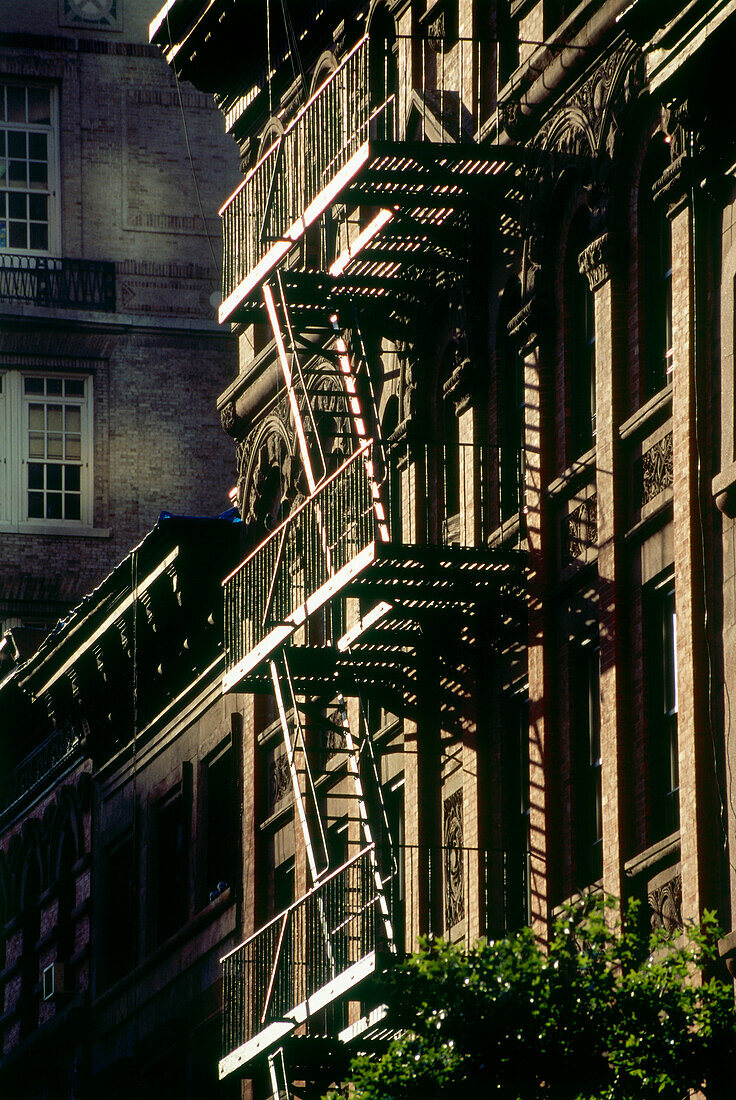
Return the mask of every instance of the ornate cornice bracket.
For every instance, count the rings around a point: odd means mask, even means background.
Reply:
[[[590,289],[594,291],[601,287],[611,278],[615,265],[617,246],[615,234],[606,231],[590,243],[578,256],[578,266],[581,273],[587,277]]]

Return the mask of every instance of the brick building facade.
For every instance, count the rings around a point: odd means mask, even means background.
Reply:
[[[218,1058],[208,1034],[221,1015],[220,1088],[251,1096],[317,1095],[344,1075],[347,1056],[383,1038],[383,1009],[372,978],[430,931],[464,944],[529,923],[542,938],[560,904],[589,890],[642,898],[644,919],[671,932],[713,907],[726,931],[724,955],[734,950],[733,663],[729,655],[734,622],[733,241],[736,151],[712,77],[726,70],[736,17],[735,0],[689,4],[623,0],[378,3],[201,4],[168,0],[149,32],[178,75],[215,98],[240,148],[245,177],[225,205],[222,323],[235,326],[240,368],[217,402],[236,454],[240,519],[229,564],[213,561],[209,579],[222,581],[222,650],[191,683],[195,696],[174,689],[176,670],[153,656],[156,620],[138,583],[119,593],[127,612],[112,619],[130,661],[130,622],[152,628],[132,667],[117,653],[116,708],[93,711],[111,753],[92,755],[92,909],[100,921],[131,860],[148,885],[134,900],[135,955],[107,994],[104,938],[92,946],[92,1001],[101,1011],[88,1088],[134,1083],[210,1096],[204,1075]],[[49,642],[58,676],[17,671],[24,706],[29,694],[50,712],[49,738],[74,711],[75,682],[61,636]],[[211,819],[208,770],[224,751],[236,762],[238,815]],[[228,887],[206,894],[211,836],[238,861],[234,909]],[[170,693],[168,718],[136,721],[138,676]],[[177,659],[183,661],[209,620],[179,600]],[[93,647],[85,652],[86,707],[100,697]],[[165,844],[185,876],[188,901],[159,852]],[[203,968],[201,982],[174,975],[181,958]],[[6,975],[6,1007],[22,988],[12,964]],[[214,996],[215,953],[223,950],[221,1002]],[[179,200],[170,214],[186,219],[194,208]],[[137,755],[144,726],[151,756]]]
[[[0,626],[47,629],[103,577],[165,510],[206,515],[223,511],[233,479],[232,458],[213,413],[215,397],[235,369],[233,337],[216,326],[215,315],[221,248],[216,210],[237,178],[237,149],[226,135],[210,97],[178,82],[147,40],[147,25],[156,8],[150,0],[36,0],[4,5],[0,42],[0,442],[3,448],[0,487]]]

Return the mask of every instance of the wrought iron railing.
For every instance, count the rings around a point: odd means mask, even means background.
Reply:
[[[489,113],[490,92],[479,57],[481,43],[473,38],[399,37],[394,46],[365,36],[301,109],[294,120],[263,155],[222,209],[224,238],[223,297],[226,301],[263,259],[276,241],[282,241],[303,218],[306,226],[312,219],[311,205],[369,139],[396,140],[404,130],[399,115],[405,122],[411,112],[415,135],[421,140],[459,142],[472,137],[479,122]]]
[[[364,463],[370,447],[356,453],[283,523],[223,582],[226,655],[231,668],[248,655],[275,626],[281,624],[322,586],[375,539],[375,520],[370,485]]]
[[[279,1021],[377,949],[385,942],[381,906],[388,903],[376,880],[372,849],[366,849],[329,876],[223,959],[223,1058],[238,1049],[274,1021]]]
[[[386,103],[371,111],[369,83],[369,40],[364,38],[305,105],[288,128],[260,159],[222,210],[224,222],[223,297],[227,298],[269,250],[303,214],[322,189],[340,170],[368,137],[371,119],[385,116]]]
[[[68,722],[53,733],[32,752],[0,782],[0,814],[4,814],[42,784],[56,770],[72,757],[83,741],[83,735],[73,723]]]
[[[0,253],[0,301],[24,303],[38,306],[109,312],[115,312],[115,266],[113,262],[60,258],[27,256],[9,253]]]

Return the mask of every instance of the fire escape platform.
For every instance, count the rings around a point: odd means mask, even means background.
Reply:
[[[447,692],[449,709],[464,695],[461,682],[484,618],[493,615],[495,645],[500,645],[523,624],[522,557],[503,552],[456,547],[406,545],[374,541],[358,556],[340,580],[336,576],[308,601],[312,610],[336,596],[359,598],[364,609],[361,618],[333,645],[288,644],[285,624],[277,626],[225,676],[224,690],[269,691],[270,681],[267,659],[286,641],[290,674],[296,691],[310,695],[341,691],[346,695],[380,690],[390,696],[403,713],[417,705],[417,676],[429,638],[438,664],[440,691]],[[304,604],[294,612],[291,633],[308,618],[309,608]]]
[[[519,214],[513,203],[514,180],[522,171],[521,150],[467,145],[367,140],[355,151],[293,223],[270,246],[220,305],[219,321],[249,321],[263,317],[261,287],[279,269],[292,311],[305,314],[337,307],[341,301],[399,300],[419,304],[436,282],[436,272],[444,268],[455,276],[464,251],[457,242],[468,237],[472,226],[468,214],[480,204],[496,204],[500,224],[516,224]],[[292,270],[287,258],[307,231],[335,202],[380,209],[347,251],[337,257],[328,272]],[[229,202],[237,201],[238,191]]]

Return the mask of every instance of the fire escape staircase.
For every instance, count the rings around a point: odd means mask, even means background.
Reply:
[[[292,219],[285,175],[310,131],[310,111],[321,95],[343,120],[348,117],[347,94],[358,87],[368,48],[364,39],[304,108],[294,124],[265,155],[224,210],[226,242],[244,240],[244,225],[261,226],[249,239],[245,270],[238,272],[238,254],[227,256],[222,321],[265,319],[270,323],[297,438],[307,495],[224,582],[227,669],[222,690],[274,693],[312,888],[225,958],[222,1078],[265,1059],[274,1097],[289,1096],[285,1044],[312,1016],[346,996],[397,952],[391,913],[392,860],[379,856],[377,839],[387,833],[380,781],[365,722],[352,729],[346,698],[376,698],[398,714],[416,714],[427,683],[424,656],[430,646],[442,727],[460,733],[472,724],[472,654],[492,614],[496,639],[518,622],[519,560],[483,549],[402,544],[391,539],[385,491],[386,461],[377,427],[374,393],[360,328],[376,317],[399,332],[411,313],[461,276],[476,204],[491,201],[510,225],[518,213],[505,207],[521,168],[514,150],[387,140],[392,98],[374,107],[358,95],[355,125],[345,148],[332,149],[329,136],[320,140],[312,182],[302,180],[302,205]],[[306,724],[329,705],[346,759],[362,831],[363,849],[333,870],[315,788],[314,755]],[[374,211],[347,248],[325,271],[296,270],[292,261],[309,226],[328,216],[336,202]],[[323,444],[319,402],[331,399],[331,452]],[[319,336],[320,357],[305,352],[305,333]],[[342,1029],[346,1041],[356,1033],[355,1026]]]

